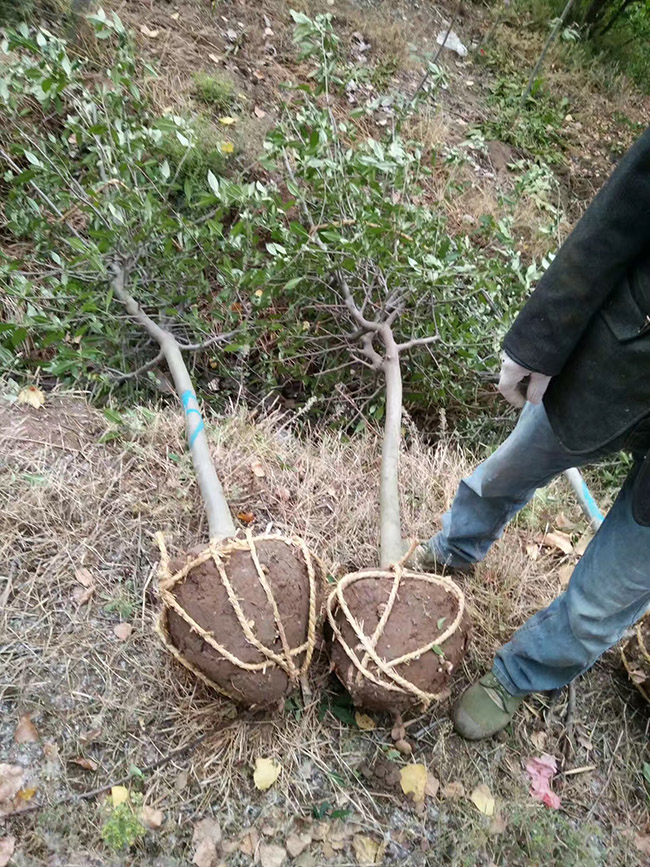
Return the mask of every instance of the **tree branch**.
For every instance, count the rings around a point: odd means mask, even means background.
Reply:
[[[211,541],[226,538],[235,535],[235,527],[211,456],[202,418],[191,380],[177,341],[173,335],[149,317],[125,287],[125,266],[114,263],[111,269],[113,274],[110,284],[114,294],[124,305],[127,311],[159,344],[173,378],[176,390],[185,412],[187,437],[197,479],[206,510]]]
[[[439,341],[440,339],[439,335],[434,335],[422,338],[416,338],[397,344],[397,349],[400,353],[415,347],[427,345]]]

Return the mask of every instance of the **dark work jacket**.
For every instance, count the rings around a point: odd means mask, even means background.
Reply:
[[[504,349],[511,358],[528,369],[553,376],[543,401],[552,427],[566,449],[579,455],[613,447],[628,447],[641,452],[650,450],[650,128],[620,161],[552,262],[506,336]]]

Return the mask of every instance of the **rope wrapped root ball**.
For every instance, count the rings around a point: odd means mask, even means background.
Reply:
[[[162,552],[160,590],[164,607],[157,625],[157,631],[174,657],[202,681],[228,697],[251,708],[268,708],[280,705],[288,694],[300,683],[304,684],[316,643],[324,573],[322,566],[301,539],[272,535],[252,536],[249,532],[245,539],[230,539],[209,545],[197,555],[176,563],[179,567],[172,575],[163,542]]]
[[[469,638],[470,624],[462,591],[453,581],[436,575],[411,572],[397,565],[384,570],[366,570],[345,575],[327,600],[327,616],[332,632],[331,660],[335,672],[350,694],[356,706],[379,711],[401,711],[418,704],[424,707],[447,696],[450,677],[465,653]]]
[[[650,702],[650,615],[646,615],[636,625],[634,633],[621,648],[622,661],[630,678],[646,701]]]

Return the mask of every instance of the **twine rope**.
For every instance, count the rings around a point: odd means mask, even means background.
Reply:
[[[441,698],[443,693],[429,693],[421,689],[397,672],[396,668],[421,657],[425,653],[443,644],[457,631],[465,612],[465,598],[461,589],[448,578],[431,574],[413,572],[404,568],[404,562],[409,558],[413,545],[411,550],[397,563],[384,570],[374,570],[350,573],[342,578],[327,600],[327,614],[330,625],[339,643],[357,671],[357,681],[363,678],[386,690],[414,696],[425,707]],[[456,616],[450,625],[428,644],[389,661],[379,656],[376,646],[384,631],[404,579],[410,579],[440,586],[455,596],[458,607]],[[372,635],[367,635],[362,624],[353,615],[345,598],[345,590],[356,582],[366,578],[392,578],[392,586],[386,606]],[[341,610],[364,651],[362,659],[347,643],[335,618],[337,609]],[[377,668],[380,675],[375,674],[368,666],[371,660]]]
[[[237,668],[250,672],[263,671],[274,665],[282,669],[293,684],[297,683],[305,676],[315,650],[318,613],[318,590],[314,560],[318,563],[322,577],[326,571],[301,538],[267,534],[254,537],[247,531],[245,540],[233,539],[220,543],[210,542],[208,546],[172,576],[169,567],[169,558],[162,533],[155,534],[161,556],[159,570],[159,590],[164,606],[154,628],[174,658],[207,685],[229,698],[238,698],[216,683],[186,659],[171,640],[168,623],[168,613],[170,608],[217,653]],[[187,577],[190,571],[212,559],[246,640],[264,657],[263,661],[250,663],[240,659],[220,643],[185,611],[172,593],[173,588]],[[276,600],[259,557],[256,544],[265,541],[280,541],[300,551],[307,570],[309,589],[309,605],[306,641],[294,649],[290,647]],[[224,563],[234,551],[248,551],[255,568],[256,576],[270,605],[283,652],[277,653],[260,641],[254,632],[227,574]],[[305,654],[302,663],[298,666],[293,658]]]

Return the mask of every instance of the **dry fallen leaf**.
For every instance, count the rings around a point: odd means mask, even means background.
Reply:
[[[582,535],[578,541],[575,547],[575,551],[578,556],[583,556],[587,548],[594,536],[593,531],[588,531]]]
[[[573,553],[573,547],[570,536],[562,532],[558,531],[556,532],[552,532],[545,535],[543,544],[549,547],[555,547],[567,555]]]
[[[210,60],[214,63],[218,65],[221,61],[221,58],[217,55],[213,53],[209,53],[208,56]]]
[[[113,807],[116,807],[123,803],[126,803],[129,799],[129,793],[127,788],[123,786],[118,785],[116,786],[112,786],[111,791],[111,800]]]
[[[267,790],[275,783],[279,776],[281,770],[281,766],[273,760],[268,758],[258,757],[256,760],[255,768],[253,777],[255,786],[258,790]]]
[[[274,844],[261,843],[259,849],[259,855],[261,867],[280,867],[285,862],[287,853],[284,847]]]
[[[530,734],[530,740],[534,747],[540,752],[544,752],[547,737],[547,733],[543,731],[538,731]]]
[[[142,824],[147,828],[151,830],[158,830],[161,826],[164,819],[164,815],[162,811],[145,805],[140,809],[139,818]]]
[[[94,580],[89,570],[85,567],[81,567],[75,571],[74,575],[76,580],[84,587],[89,588],[94,587]]]
[[[252,512],[237,512],[237,518],[244,523],[248,524],[252,523],[255,519],[255,514]]]
[[[263,80],[265,79],[265,75],[261,71],[257,69],[253,71],[253,76],[259,81]]]
[[[441,794],[445,799],[452,800],[465,796],[465,790],[463,784],[458,781],[453,781],[446,784],[441,790]]]
[[[20,717],[14,733],[14,742],[18,744],[29,743],[33,743],[39,741],[39,735],[37,730],[31,720],[31,714],[25,714]]]
[[[312,839],[311,834],[305,833],[303,834],[290,834],[286,839],[285,843],[286,849],[291,858],[295,858],[298,856],[310,845]]]
[[[400,739],[395,742],[395,747],[402,755],[407,756],[412,754],[413,750],[412,745],[405,739]]]
[[[236,118],[229,116],[224,116],[219,118],[219,122],[223,125],[228,126],[232,125],[236,123]]]
[[[291,494],[290,490],[286,487],[280,487],[276,489],[276,494],[279,499],[284,502],[288,502],[291,498]]]
[[[179,20],[180,14],[178,11],[170,14],[170,18],[175,21]]]
[[[434,775],[429,772],[427,775],[426,786],[425,784],[424,794],[429,797],[435,797],[439,789],[440,784],[438,779]]]
[[[355,721],[358,728],[363,731],[370,731],[375,729],[376,725],[375,721],[368,715],[357,711],[355,714]]]
[[[101,728],[97,727],[86,732],[80,736],[80,741],[84,746],[98,740],[102,733]]]
[[[73,591],[72,597],[74,602],[79,606],[81,606],[89,602],[93,595],[94,591],[93,587],[89,588],[79,587]]]
[[[635,834],[634,839],[634,844],[636,849],[643,854],[650,855],[650,836],[644,836],[639,834]]]
[[[94,772],[98,769],[98,763],[92,759],[88,757],[76,757],[70,759],[70,762],[77,765],[82,768],[89,771]]]
[[[16,839],[14,836],[8,836],[0,838],[0,867],[6,867],[14,854]]]
[[[400,784],[403,792],[407,795],[412,794],[415,803],[423,801],[425,794],[425,789],[427,782],[427,772],[426,765],[415,763],[408,765],[401,769],[400,774]]]
[[[484,784],[480,784],[475,787],[470,796],[470,799],[475,805],[480,812],[488,816],[493,816],[495,808],[495,800],[488,786]]]
[[[256,105],[253,110],[256,117],[260,119],[264,118],[266,116],[266,112],[263,109]]]
[[[265,470],[260,460],[256,460],[251,463],[250,468],[254,476],[260,478],[265,476]]]
[[[22,389],[19,393],[17,399],[18,403],[26,404],[38,409],[43,406],[45,402],[45,395],[39,388],[33,385],[31,385]]]
[[[383,856],[385,848],[385,844],[379,843],[372,838],[364,835],[354,835],[352,843],[354,854],[360,867],[372,867],[372,865],[381,864],[383,860]]]
[[[558,569],[558,576],[561,587],[566,587],[568,584],[575,567],[574,568],[574,564],[567,564]]]
[[[0,803],[11,800],[22,787],[24,772],[23,768],[18,765],[3,764],[0,764]]]
[[[527,545],[526,546],[526,551],[528,556],[531,560],[536,561],[539,557],[539,548],[537,544],[532,543]]]
[[[254,828],[250,828],[243,834],[239,848],[240,852],[253,858],[255,856],[259,842],[259,837],[258,833]]]
[[[140,32],[148,38],[153,39],[157,38],[159,34],[159,29],[151,29],[144,23],[140,25]]]
[[[191,863],[197,867],[215,867],[217,855],[217,847],[220,845],[222,837],[220,825],[218,821],[212,818],[207,818],[195,823],[192,843],[196,848]]]
[[[315,823],[312,827],[312,835],[313,839],[317,841],[321,841],[325,839],[328,835],[331,827],[330,823],[325,821],[326,822],[319,822]]]
[[[506,829],[507,825],[506,821],[501,814],[495,814],[488,830],[489,835],[497,835],[503,833]]]
[[[130,623],[123,622],[114,626],[113,631],[116,637],[121,641],[126,641],[129,637],[133,631],[133,627]]]

